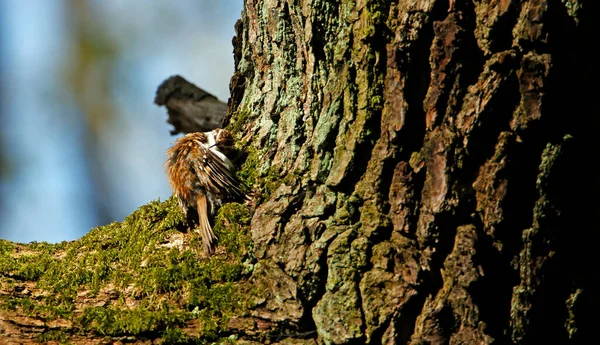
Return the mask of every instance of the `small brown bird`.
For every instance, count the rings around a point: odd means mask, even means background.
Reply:
[[[247,198],[240,188],[240,183],[234,175],[234,166],[225,154],[229,153],[233,147],[233,137],[229,131],[221,129],[216,129],[209,132],[199,132],[187,134],[183,137],[178,139],[172,147],[167,150],[168,159],[165,164],[166,171],[172,188],[184,213],[187,217],[188,207],[196,208],[199,218],[197,231],[201,233],[204,249],[208,256],[212,253],[213,243],[216,239],[209,221],[209,215],[213,216],[223,200],[243,199]]]

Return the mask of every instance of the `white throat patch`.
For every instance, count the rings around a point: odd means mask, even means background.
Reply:
[[[222,153],[218,150],[217,146],[215,146],[216,142],[215,132],[214,130],[209,132],[205,132],[208,141],[208,145],[211,151],[217,155],[225,164],[228,169],[232,172],[234,171],[234,167],[232,162]]]

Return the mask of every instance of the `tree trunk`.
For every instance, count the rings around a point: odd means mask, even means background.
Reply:
[[[591,217],[598,208],[599,183],[587,166],[599,147],[594,137],[600,129],[591,83],[599,79],[591,48],[595,40],[593,18],[600,6],[593,0],[463,1],[406,0],[397,2],[267,1],[247,0],[234,43],[236,73],[232,79],[228,128],[236,131],[244,156],[239,178],[254,185],[256,206],[251,215],[241,204],[226,204],[215,223],[222,250],[213,258],[202,258],[194,233],[181,234],[185,223],[173,200],[145,206],[122,223],[96,229],[81,240],[54,248],[4,244],[0,295],[7,306],[0,313],[0,329],[12,329],[12,339],[26,339],[18,320],[38,320],[49,291],[67,297],[68,313],[53,312],[55,325],[44,319],[38,334],[77,342],[114,340],[182,342],[235,338],[241,343],[324,344],[499,344],[588,343],[600,303],[599,280],[594,253],[600,234]],[[89,251],[92,258],[115,247],[122,260],[135,252],[141,255],[122,264],[88,259],[91,270],[69,295],[44,284],[48,272],[32,270],[31,262],[59,265],[70,254],[76,262]],[[126,319],[146,308],[152,316],[132,325]],[[112,329],[104,320],[122,324]]]

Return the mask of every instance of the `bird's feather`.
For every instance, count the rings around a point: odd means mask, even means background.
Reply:
[[[208,219],[207,198],[204,194],[199,194],[197,197],[197,201],[196,205],[198,213],[199,218],[199,222],[197,230],[201,234],[204,249],[207,255],[211,255],[213,248],[213,242],[217,239],[213,232],[212,228]]]

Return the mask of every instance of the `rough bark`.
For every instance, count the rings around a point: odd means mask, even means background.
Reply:
[[[272,261],[296,282],[305,315],[295,321],[301,329],[316,329],[320,343],[562,343],[579,341],[591,330],[588,323],[598,305],[597,274],[581,266],[595,261],[591,250],[600,233],[589,217],[599,202],[584,196],[599,191],[595,179],[581,177],[582,165],[598,146],[591,136],[600,129],[595,115],[590,87],[597,70],[591,54],[593,2],[531,0],[527,1],[343,1],[247,1],[238,46],[236,85],[245,85],[244,96],[232,109],[244,115],[243,137],[261,151],[264,175],[276,176],[277,183],[253,215],[251,229],[257,259]]]
[[[256,207],[251,215],[240,205],[230,206],[244,217],[222,212],[215,230],[222,242],[222,251],[210,259],[195,256],[201,267],[188,260],[196,245],[191,235],[179,233],[184,224],[172,201],[162,204],[166,211],[139,211],[118,228],[140,226],[141,255],[153,256],[168,245],[173,281],[138,296],[125,287],[99,288],[92,300],[86,302],[77,292],[71,324],[59,326],[70,340],[94,342],[131,336],[131,341],[199,341],[233,336],[239,343],[324,344],[489,344],[584,343],[592,334],[600,289],[594,250],[600,234],[593,218],[600,186],[588,167],[599,147],[594,137],[600,128],[591,85],[598,77],[592,53],[597,2],[564,0],[494,1],[321,1],[247,0],[234,43],[236,71],[231,83],[230,115],[226,126],[237,132],[242,154],[240,178],[255,187]],[[79,316],[106,291],[117,291],[123,302],[114,308],[132,307],[128,296],[162,298],[189,314],[178,322],[166,317],[136,333],[129,324],[113,332],[105,331]],[[26,290],[43,295],[43,273],[28,275],[14,246],[7,244],[4,255],[11,273],[3,276],[1,293],[7,301]],[[29,328],[20,318],[37,321],[20,303],[2,314],[2,324],[21,330]],[[187,271],[178,260],[193,268],[219,272],[219,265],[230,265],[235,274],[219,276],[212,285]],[[235,286],[234,299],[248,300],[248,305],[234,304],[230,295],[198,302],[188,296],[201,292],[212,296],[215,286]],[[206,328],[207,319],[194,318],[200,309],[219,322],[212,328]],[[123,267],[146,272],[143,258]],[[55,261],[74,244],[65,244],[66,248],[46,253]],[[86,240],[99,246],[105,240],[100,231]],[[213,313],[214,308],[227,314],[227,319]],[[230,236],[251,236],[251,242]],[[192,279],[191,287],[177,280]],[[150,239],[157,244],[144,251]],[[94,285],[93,278],[80,286]]]

